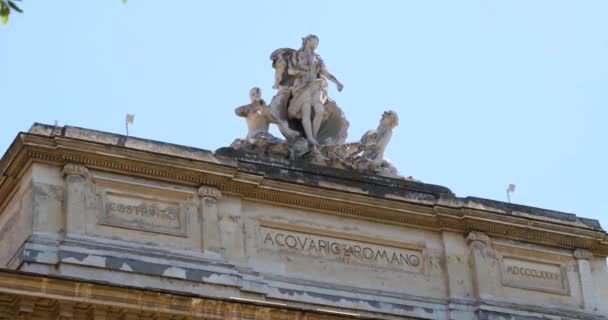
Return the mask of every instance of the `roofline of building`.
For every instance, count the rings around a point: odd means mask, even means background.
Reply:
[[[302,162],[291,162],[267,158],[223,148],[214,152],[207,150],[71,126],[58,127],[35,123],[28,132],[19,134],[0,161],[0,208],[10,195],[11,188],[19,179],[23,171],[33,162],[47,163],[57,165],[76,163],[95,169],[172,182],[195,187],[206,185],[216,187],[225,193],[260,201],[293,207],[303,207],[325,213],[395,224],[416,226],[430,229],[466,232],[476,230],[504,238],[547,244],[558,247],[587,249],[604,256],[608,255],[608,237],[597,220],[578,217],[574,214],[472,197],[458,198],[448,188],[404,179],[395,179],[312,165]]]

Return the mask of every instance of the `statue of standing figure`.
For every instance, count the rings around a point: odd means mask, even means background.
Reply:
[[[306,138],[310,144],[317,145],[341,144],[345,141],[349,124],[340,108],[328,97],[327,80],[336,84],[338,91],[342,91],[343,85],[327,69],[322,59],[315,51],[319,43],[319,38],[314,35],[309,35],[302,39],[302,47],[297,50],[286,48],[275,50],[271,55],[272,64],[275,69],[275,82],[273,87],[279,91],[272,100],[270,106],[271,111],[275,115],[279,122],[286,123],[289,128],[299,133],[299,136]],[[289,139],[294,137],[285,136]]]

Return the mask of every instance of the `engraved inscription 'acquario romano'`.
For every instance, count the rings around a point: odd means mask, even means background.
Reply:
[[[301,255],[337,260],[349,264],[358,264],[391,269],[414,272],[423,272],[423,266],[422,251],[409,249],[377,243],[347,239],[334,236],[328,236],[295,231],[261,227],[262,240],[261,247],[266,250],[291,252]]]

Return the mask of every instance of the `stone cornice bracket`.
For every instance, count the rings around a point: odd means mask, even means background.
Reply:
[[[217,200],[221,199],[222,195],[222,193],[216,188],[208,186],[201,186],[198,190],[198,195],[202,198],[210,198],[216,200]]]
[[[64,167],[62,172],[65,177],[70,176],[79,176],[83,178],[83,179],[87,179],[89,176],[89,172],[87,168],[81,165],[71,163],[67,163]]]
[[[491,245],[491,241],[490,237],[485,234],[481,232],[475,231],[471,231],[467,236],[466,241],[467,239],[467,244],[471,244],[477,242],[481,243],[485,246]]]
[[[593,258],[593,254],[591,251],[583,249],[575,249],[573,255],[577,260],[592,260]]]

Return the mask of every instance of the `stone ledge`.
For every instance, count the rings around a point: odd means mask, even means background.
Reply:
[[[457,198],[448,188],[404,179],[397,179],[311,165],[301,161],[292,162],[245,153],[229,148],[218,149],[215,153],[208,150],[111,133],[70,126],[57,127],[36,122],[27,133],[50,137],[56,136],[134,149],[194,160],[209,162],[238,168],[242,172],[252,174],[261,174],[267,179],[325,187],[324,184],[337,185],[347,188],[356,188],[369,195],[382,198],[400,197],[407,200],[418,201],[428,204],[445,203],[461,208],[482,209],[508,215],[515,215],[519,212],[531,219],[537,217],[543,221],[550,221],[594,230],[603,231],[598,220],[578,217],[574,214],[474,197]],[[1,163],[8,159],[3,159]]]
[[[178,319],[237,319],[278,318],[292,320],[300,319],[321,320],[351,319],[348,316],[324,312],[314,308],[305,308],[266,301],[234,298],[217,298],[194,294],[187,294],[171,291],[103,283],[97,281],[76,279],[69,277],[48,275],[42,276],[26,272],[20,272],[0,269],[0,319],[16,319],[21,315],[28,318],[45,319],[49,317],[49,310],[70,310],[77,319],[88,319],[93,314],[107,320],[130,319]],[[371,315],[361,315],[360,319],[372,319]]]
[[[212,151],[153,140],[118,134],[83,128],[70,126],[57,127],[39,123],[34,123],[27,133],[38,135],[51,137],[55,136],[83,140],[98,143],[123,147],[158,153],[196,160],[217,162]]]

